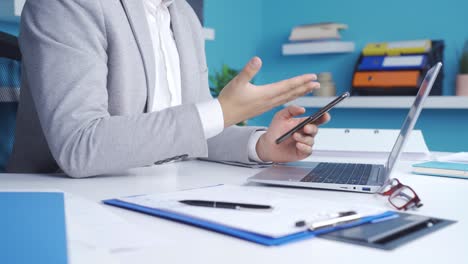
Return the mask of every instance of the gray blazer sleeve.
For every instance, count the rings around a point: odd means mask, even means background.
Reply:
[[[163,159],[186,154],[192,157],[207,156],[207,145],[198,112],[193,104],[173,107],[160,112],[139,114],[132,116],[111,116],[108,111],[108,95],[106,79],[107,71],[107,49],[105,20],[98,1],[46,1],[34,0],[27,3],[24,9],[20,40],[25,72],[30,83],[33,100],[36,106],[40,123],[51,152],[59,166],[71,177],[83,177],[113,172],[134,167],[144,166]],[[56,13],[67,18],[57,17]]]

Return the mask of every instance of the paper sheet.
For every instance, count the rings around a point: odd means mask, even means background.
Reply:
[[[441,157],[437,158],[437,161],[450,162],[468,163],[468,152],[461,152],[457,153]]]
[[[400,132],[399,130],[381,129],[344,129],[322,128],[316,136],[313,151],[313,156],[326,156],[341,157],[346,156],[371,158],[387,158],[393,147]],[[422,132],[419,130],[413,130],[403,151],[402,158],[417,160],[425,159],[429,158],[429,150],[425,142]]]
[[[333,214],[340,212],[353,210],[363,215],[374,215],[382,213],[387,210],[356,205],[329,202],[328,201],[301,197],[266,191],[262,188],[256,187],[221,185],[217,186],[162,194],[143,195],[134,197],[120,198],[119,200],[134,204],[156,209],[160,209],[190,216],[239,229],[271,237],[279,237],[303,231],[306,229],[296,227],[295,222],[303,220],[307,221],[322,220]],[[193,206],[182,204],[178,200],[202,200],[247,203],[262,204],[273,206],[273,211],[257,211],[259,212]]]
[[[120,217],[110,212],[108,208],[96,202],[89,201],[66,192],[65,197],[65,207],[67,227],[67,235],[69,243],[79,244],[77,245],[87,246],[92,249],[105,250],[112,252],[139,249],[153,245],[156,241],[145,233],[139,228],[127,222]]]

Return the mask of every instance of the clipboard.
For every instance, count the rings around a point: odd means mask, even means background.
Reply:
[[[374,220],[387,218],[395,214],[394,212],[388,211],[378,215],[360,218],[361,219],[352,223],[344,224],[339,226],[321,229],[316,231],[304,231],[289,235],[277,238],[273,238],[242,230],[218,224],[212,222],[162,210],[140,206],[121,201],[117,199],[103,200],[104,204],[110,205],[158,217],[201,228],[252,242],[266,246],[277,246],[310,238],[330,232],[353,227],[368,223]]]
[[[117,199],[103,200],[104,204],[110,205],[197,227],[267,246],[277,246],[314,237],[329,232],[362,225],[377,219],[383,219],[395,215],[396,212],[380,210],[366,210],[359,205],[355,206],[357,212],[361,212],[362,217],[357,220],[323,228],[312,231],[306,227],[301,229],[293,225],[298,220],[311,220],[309,219],[297,219],[297,217],[305,217],[318,212],[305,212],[305,208],[312,208],[311,199],[304,201],[305,198],[261,190],[257,187],[219,185],[163,194],[133,196]],[[209,198],[219,196],[232,197],[236,195],[264,198],[281,196],[279,199],[270,203],[274,208],[273,212],[244,212],[236,210],[213,208],[202,208],[179,203],[180,199],[193,199],[204,196]],[[314,199],[317,208],[330,208],[331,202],[324,201],[320,204],[321,200]],[[347,206],[340,203],[339,207],[330,209],[330,212],[342,211]],[[290,207],[291,201],[303,200],[307,207],[301,204],[294,204]],[[285,204],[289,205],[286,207],[279,207]],[[264,201],[256,201],[262,203]]]

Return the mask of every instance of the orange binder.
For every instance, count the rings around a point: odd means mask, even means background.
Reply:
[[[353,87],[376,87],[383,88],[400,87],[417,87],[420,75],[420,71],[390,71],[388,72],[356,72],[354,76],[353,83]]]

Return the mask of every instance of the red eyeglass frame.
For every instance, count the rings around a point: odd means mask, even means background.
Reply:
[[[421,200],[415,191],[409,186],[402,184],[398,179],[394,178],[389,182],[391,186],[389,190],[381,193],[381,195],[385,196],[389,196],[388,199],[389,203],[393,206],[399,210],[407,210],[414,207],[419,208],[423,206],[421,202]],[[414,193],[414,197],[407,202],[407,203],[402,206],[396,206],[391,200],[391,195],[397,191],[398,190],[403,188],[407,188],[413,192]],[[394,182],[398,183],[395,185],[393,185],[393,181]]]

